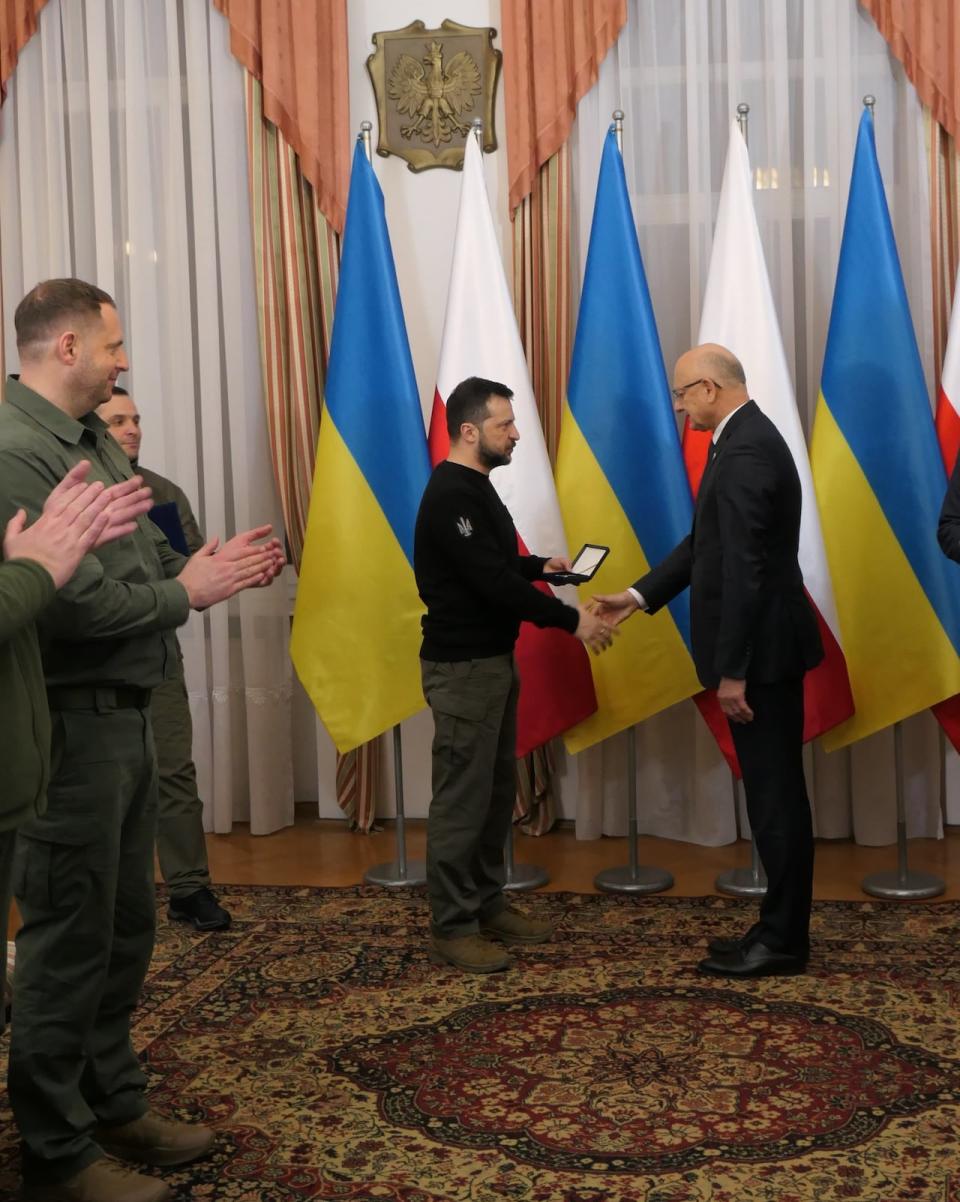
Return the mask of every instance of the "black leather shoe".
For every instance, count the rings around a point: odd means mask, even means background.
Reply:
[[[202,888],[183,898],[171,897],[168,910],[168,919],[191,923],[197,931],[203,932],[228,929],[231,923],[231,915],[220,905],[216,896],[207,886]]]
[[[700,971],[708,974],[738,979],[747,979],[779,975],[798,975],[805,971],[808,957],[774,951],[761,942],[754,942],[726,955],[716,954],[706,958],[698,964]]]

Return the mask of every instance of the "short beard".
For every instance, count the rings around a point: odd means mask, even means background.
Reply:
[[[491,469],[501,466],[509,465],[511,461],[512,451],[508,454],[503,454],[493,450],[481,440],[478,444],[477,455],[480,462],[486,468]]]

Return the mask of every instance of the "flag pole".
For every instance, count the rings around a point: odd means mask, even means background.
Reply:
[[[751,862],[749,867],[738,867],[726,870],[718,874],[715,881],[717,891],[731,896],[744,897],[763,897],[767,891],[767,879],[761,863],[755,837],[751,836]],[[735,773],[731,770],[731,782],[738,842],[742,836],[741,811],[741,787]]]
[[[369,120],[361,121],[360,130],[357,140],[361,142],[368,162],[372,164],[372,144],[371,140],[372,124]]]
[[[761,897],[767,893],[767,879],[761,863],[755,837],[751,831],[751,862],[749,867],[738,867],[720,872],[715,881],[716,891],[729,895],[741,897]],[[747,102],[739,102],[736,109],[736,120],[745,144],[748,144],[748,122],[750,106]],[[731,769],[731,780],[737,833],[739,841],[741,832],[740,809],[740,783],[735,774]]]
[[[905,802],[902,774],[902,724],[898,721],[894,726],[894,762],[896,797],[897,837],[898,866],[896,870],[886,870],[866,876],[862,883],[863,890],[870,895],[881,898],[897,900],[919,900],[937,896],[945,891],[945,881],[936,875],[908,868]]]
[[[628,866],[604,869],[594,877],[594,885],[598,888],[610,892],[641,893],[653,893],[668,889],[674,885],[674,878],[669,871],[655,867],[640,865],[638,845],[639,831],[637,811],[638,805],[636,770],[637,759],[636,748],[636,725],[630,725],[625,732],[627,754]],[[624,112],[617,108],[612,114],[611,128],[614,132],[619,152],[623,154],[623,130]]]
[[[426,866],[424,861],[408,861],[406,853],[404,791],[401,725],[395,724],[392,731],[393,736],[395,795],[395,828],[396,860],[373,865],[364,875],[364,883],[389,887],[401,887],[421,885],[426,882]],[[372,123],[366,119],[361,124],[357,140],[362,143],[367,160],[372,164],[372,150],[371,139]]]
[[[424,884],[426,880],[426,866],[424,861],[418,860],[408,861],[406,853],[404,793],[401,726],[397,723],[393,728],[395,799],[395,830],[396,860],[377,864],[366,871],[363,878],[365,883],[387,887],[404,887]]]
[[[514,853],[514,836],[512,817],[504,847],[504,890],[523,891],[535,889],[548,883],[550,878],[545,869],[536,865],[516,863]],[[483,120],[478,117],[471,121],[471,133],[475,138],[479,149],[483,154]]]
[[[889,870],[868,875],[862,882],[864,892],[876,897],[899,900],[916,900],[934,897],[945,891],[945,881],[936,875],[908,868],[907,841],[905,802],[902,773],[902,724],[898,721],[894,725],[894,761],[896,805],[898,866],[896,870]],[[863,98],[863,104],[873,115],[876,102],[874,95],[867,94]]]

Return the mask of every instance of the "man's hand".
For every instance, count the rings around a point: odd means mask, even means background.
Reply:
[[[572,571],[572,563],[567,557],[554,557],[547,560],[543,567],[543,573],[546,575],[559,572],[568,572]]]
[[[720,681],[717,690],[717,697],[721,709],[730,721],[743,724],[752,721],[754,713],[745,700],[746,681],[723,677]]]
[[[84,555],[103,542],[110,525],[110,508],[115,499],[101,482],[84,483],[90,467],[88,460],[75,465],[51,492],[45,503],[40,517],[27,529],[25,510],[19,510],[7,524],[3,540],[3,556],[5,560],[29,559],[38,563],[50,574],[58,590],[71,578]]]
[[[283,567],[283,559],[278,540],[272,538],[263,544],[254,540],[267,536],[272,528],[267,525],[236,536],[218,550],[219,540],[214,538],[191,557],[177,578],[187,591],[191,608],[201,610],[226,599],[247,588],[262,586],[271,582]]]
[[[585,607],[579,607],[580,619],[574,635],[579,639],[592,651],[598,654],[611,645],[613,638],[613,631],[605,619]]]
[[[152,492],[149,487],[145,486],[140,476],[135,476],[130,479],[114,485],[104,490],[104,495],[107,500],[107,522],[93,547],[98,548],[121,537],[131,534],[136,530],[138,517],[148,512],[153,504]]]
[[[237,535],[222,546],[216,553],[217,557],[234,562],[244,562],[253,552],[268,555],[267,565],[261,580],[256,582],[256,586],[262,587],[271,583],[280,573],[285,565],[286,559],[280,539],[272,538],[265,542],[258,542],[272,533],[272,526],[267,524]]]
[[[605,595],[598,595],[591,598],[589,608],[611,626],[617,626],[640,608],[633,594],[626,590],[620,593]]]

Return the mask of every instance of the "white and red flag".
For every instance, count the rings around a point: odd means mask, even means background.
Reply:
[[[935,418],[937,435],[948,478],[952,475],[960,449],[960,273],[958,273],[955,289]],[[960,753],[960,694],[933,706],[933,712],[954,748]]]
[[[725,166],[699,332],[699,343],[719,343],[733,352],[743,365],[750,395],[775,424],[792,452],[800,480],[803,500],[800,535],[799,560],[807,593],[815,608],[825,652],[823,663],[805,675],[805,741],[816,737],[849,718],[855,708],[846,664],[839,638],[839,626],[808,455],[779,328],[753,202],[751,173],[746,143],[734,121]],[[694,492],[698,486],[711,435],[685,430],[684,456]]]
[[[490,477],[517,527],[521,553],[554,556],[568,553],[551,469],[503,266],[483,175],[481,151],[474,136],[467,137],[459,211],[429,440],[432,464],[445,459],[449,446],[445,422],[445,401],[459,381],[475,375],[503,383],[514,392],[513,405],[520,437],[510,466],[495,470]],[[518,758],[591,715],[596,710],[596,698],[587,654],[583,645],[562,630],[538,628],[526,622],[522,624],[516,654],[521,683],[518,717]],[[576,601],[572,588],[568,600]]]

